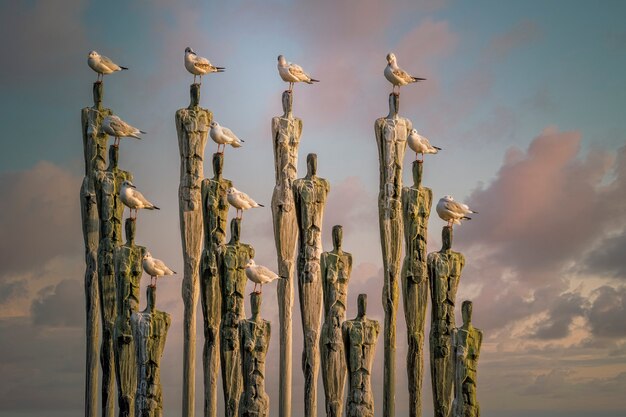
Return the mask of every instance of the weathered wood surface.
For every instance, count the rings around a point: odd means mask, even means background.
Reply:
[[[188,108],[179,109],[176,113],[175,119],[178,138],[180,159],[179,212],[182,249],[183,249],[184,271],[182,287],[182,297],[184,305],[184,324],[182,417],[194,417],[195,385],[196,312],[199,289],[199,271],[202,243],[203,230],[201,204],[201,181],[203,177],[203,156],[210,124],[212,120],[212,113],[206,109],[199,107],[200,91],[200,84],[192,84],[190,88],[190,104]]]
[[[117,313],[116,298],[116,281],[114,263],[114,251],[122,242],[122,223],[124,206],[119,197],[119,191],[124,180],[132,180],[132,174],[118,168],[119,148],[115,146],[109,146],[109,165],[105,171],[95,170],[95,187],[100,227],[98,253],[98,277],[102,330],[102,339],[100,357],[102,372],[102,386],[103,414],[114,413],[115,372],[115,367],[113,343],[113,335]]]
[[[423,164],[421,161],[414,161],[412,167],[414,185],[402,189],[402,205],[405,247],[405,256],[401,272],[403,303],[407,332],[408,345],[407,364],[409,399],[409,417],[422,417],[422,394],[424,359],[424,335],[425,319],[429,288],[426,258],[427,254],[427,227],[432,204],[432,190],[421,185]]]
[[[383,417],[395,417],[395,377],[396,337],[396,319],[399,293],[398,286],[400,275],[402,228],[401,196],[402,186],[402,167],[407,138],[412,128],[412,124],[410,120],[398,116],[399,104],[399,95],[391,93],[389,97],[389,114],[385,117],[377,119],[374,127],[379,157],[380,173],[380,189],[378,198],[379,218],[384,277],[382,301],[385,314],[384,329],[384,380]]]
[[[221,295],[220,354],[225,410],[225,417],[236,417],[243,387],[239,337],[239,323],[245,318],[244,305],[244,295],[247,278],[245,272],[245,267],[249,259],[254,258],[254,250],[252,245],[240,243],[241,219],[235,218],[231,220],[231,237],[228,243],[221,246],[218,255],[218,269],[220,276]]]
[[[279,314],[280,375],[279,380],[279,417],[291,417],[292,353],[292,316],[294,297],[294,280],[298,231],[292,186],[297,174],[298,149],[302,130],[302,120],[292,115],[292,92],[284,91],[282,98],[284,115],[272,118],[272,132],[276,183],[271,202],[275,241],[278,260],[278,275],[285,279],[278,280],[277,287]]]
[[[333,250],[329,252],[323,252],[321,256],[321,270],[323,286],[324,310],[324,321],[322,328],[320,343],[322,375],[325,395],[325,408],[327,417],[343,417],[343,400],[346,377],[346,363],[341,326],[346,319],[348,285],[353,263],[352,254],[342,250],[343,230],[340,225],[335,225],[332,230]]]
[[[225,243],[227,220],[229,205],[226,198],[226,190],[232,186],[232,181],[222,178],[223,154],[215,153],[212,158],[214,177],[202,180],[201,190],[204,231],[204,247],[202,255],[200,288],[203,317],[204,337],[203,360],[204,382],[204,417],[217,417],[217,399],[218,377],[220,363],[219,358],[219,330],[221,318],[221,295],[220,276],[218,272],[218,248]]]
[[[320,258],[322,251],[322,241],[321,237],[323,213],[330,186],[328,181],[316,175],[317,167],[317,156],[310,153],[307,157],[307,173],[306,177],[294,181],[294,196],[299,234],[298,259],[297,267],[300,308],[304,338],[304,349],[302,359],[302,365],[304,376],[304,401],[305,417],[317,417],[317,382],[320,362],[319,351],[320,330],[322,310],[322,286],[320,262]]]
[[[462,305],[462,309],[463,325],[455,329],[452,336],[452,342],[454,350],[455,364],[455,398],[453,402],[452,413],[452,417],[480,417],[480,409],[476,394],[477,382],[477,369],[480,350],[482,344],[483,334],[481,330],[474,327],[471,322],[473,305],[471,301],[465,300]]]
[[[435,417],[449,417],[454,377],[454,359],[451,342],[451,336],[455,326],[455,298],[462,270],[465,264],[465,259],[462,254],[451,250],[453,233],[451,226],[444,226],[442,233],[442,247],[440,251],[429,253],[427,263],[431,297],[431,328],[429,337],[431,376]]]
[[[86,265],[84,279],[86,314],[86,359],[85,382],[85,417],[94,417],[98,415],[97,405],[98,399],[98,361],[99,313],[100,298],[98,284],[97,263],[99,240],[99,222],[95,189],[95,173],[105,169],[107,135],[101,132],[100,128],[102,121],[107,115],[111,114],[110,110],[102,107],[103,87],[101,82],[96,82],[93,86],[94,106],[83,108],[81,112],[81,123],[84,152],[85,174],[80,191],[81,216],[85,250],[85,261]],[[110,383],[103,387],[103,394],[102,417],[112,417],[114,412],[114,387]]]
[[[346,404],[346,417],[374,417],[374,396],[371,385],[371,378],[376,344],[380,329],[380,325],[377,321],[366,318],[367,299],[365,294],[360,294],[358,298],[358,314],[355,319],[345,321],[342,325],[342,335],[346,358],[348,374],[348,390]]]
[[[163,417],[163,400],[160,376],[160,363],[164,349],[168,330],[171,324],[170,314],[156,309],[156,286],[148,286],[146,291],[147,305],[143,312],[133,312],[131,319],[131,325],[135,343],[137,362],[137,388],[135,410],[135,417]]]
[[[138,311],[140,294],[139,293],[140,280],[143,274],[142,261],[146,251],[145,247],[134,244],[136,219],[127,218],[125,222],[126,242],[115,250],[114,259],[116,283],[116,293],[117,315],[114,330],[114,341],[115,367],[118,391],[118,409],[120,417],[132,417],[135,413],[135,396],[137,389],[137,365],[135,348],[131,324],[132,313]]]
[[[252,315],[250,319],[242,320],[239,325],[239,335],[240,339],[243,382],[244,386],[239,405],[239,417],[269,417],[270,400],[265,390],[265,362],[271,335],[271,329],[270,322],[260,317],[260,309],[262,298],[261,293],[250,293]]]

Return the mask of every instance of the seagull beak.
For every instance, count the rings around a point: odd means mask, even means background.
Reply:
[[[136,186],[131,184],[130,187],[134,189],[136,189]]]

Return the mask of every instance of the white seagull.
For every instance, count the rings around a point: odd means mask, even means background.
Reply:
[[[289,91],[292,91],[294,83],[299,82],[306,82],[307,84],[311,84],[314,82],[319,82],[319,80],[314,79],[309,75],[298,65],[293,63],[287,62],[283,55],[278,55],[278,63],[277,65],[279,74],[282,80],[289,83]]]
[[[225,68],[213,66],[209,60],[203,57],[198,56],[189,46],[185,50],[185,67],[190,73],[194,75],[194,84],[196,81],[196,76],[200,76],[200,83],[202,79],[202,76],[208,73],[224,72]]]
[[[238,190],[234,187],[230,187],[227,191],[227,199],[230,204],[236,209],[236,214],[237,218],[241,219],[243,215],[243,211],[253,208],[259,207],[263,207],[265,206],[256,202],[246,194]]]
[[[222,153],[224,153],[225,147],[228,144],[235,148],[241,147],[244,141],[238,138],[229,128],[221,126],[216,122],[214,121],[210,123],[210,131],[209,133],[212,140],[218,144],[218,153]],[[220,146],[223,146],[222,151],[220,152]]]
[[[143,258],[142,265],[145,272],[150,275],[151,279],[151,286],[156,288],[156,282],[158,277],[171,275],[178,274],[171,269],[162,261],[158,259],[153,258],[150,252],[146,252]]]
[[[424,159],[424,154],[436,154],[441,148],[431,145],[429,141],[426,137],[422,136],[418,133],[416,129],[412,129],[412,130],[408,137],[407,141],[408,147],[416,153],[415,159],[417,160],[417,155],[418,153],[422,155],[422,162]]]
[[[440,218],[448,223],[448,227],[457,224],[461,225],[461,220],[468,220],[472,219],[466,215],[478,212],[472,210],[465,204],[454,201],[452,196],[447,195],[441,198],[436,206],[436,210]]]
[[[388,64],[384,71],[384,74],[387,80],[393,84],[392,92],[396,93],[395,92],[395,87],[398,87],[398,94],[399,92],[399,87],[407,84],[427,80],[424,78],[420,78],[414,77],[410,75],[405,71],[398,67],[396,58],[394,53],[390,53],[386,56]]]
[[[113,115],[109,115],[103,120],[102,125],[102,129],[106,134],[115,137],[114,146],[118,146],[120,142],[120,138],[125,137],[130,137],[138,139],[141,139],[140,134],[144,134],[147,133],[136,128],[125,122],[117,116]]]
[[[160,208],[156,206],[146,199],[141,192],[138,191],[131,181],[126,180],[122,182],[119,196],[123,204],[127,206],[130,210],[130,218],[136,218],[138,209],[156,210],[160,210]],[[135,217],[132,216],[132,211],[135,210]]]
[[[248,279],[254,283],[254,293],[261,293],[263,284],[269,283],[280,277],[275,273],[266,267],[260,265],[256,265],[254,260],[250,259],[246,265],[245,272]],[[257,290],[257,285],[261,286],[258,292]]]
[[[88,59],[88,64],[94,71],[98,73],[97,81],[100,81],[100,77],[115,72],[123,70],[128,70],[128,67],[123,67],[118,65],[108,58],[104,56],[101,56],[98,52],[94,51],[90,51]]]

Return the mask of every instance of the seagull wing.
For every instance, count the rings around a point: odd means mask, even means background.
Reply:
[[[278,278],[278,275],[268,268],[264,266],[260,265],[257,265],[257,273],[272,280]]]
[[[112,60],[105,56],[100,56],[101,63],[111,70],[115,71],[117,70],[121,70],[121,67],[113,62]]]
[[[241,140],[228,128],[222,126],[222,131],[224,135],[233,141],[238,142]]]
[[[299,65],[291,63],[288,68],[289,73],[301,81],[306,81],[310,80],[310,78]]]
[[[145,207],[142,208],[149,208],[147,209],[157,208],[153,204],[144,197],[143,194],[135,189],[133,189],[132,192],[133,197],[137,200]]]
[[[447,201],[444,206],[447,210],[453,213],[458,214],[465,214],[467,205],[466,207],[464,204],[456,202],[457,201]]]
[[[168,267],[163,261],[158,259],[154,259],[153,262],[154,262],[154,266],[162,271],[166,274],[169,275],[175,274],[175,272]]]
[[[397,68],[393,70],[393,74],[400,79],[407,83],[413,82],[415,78],[411,76],[405,71],[400,68]]]
[[[209,60],[203,57],[196,57],[194,64],[194,67],[207,71],[210,71],[213,67]]]

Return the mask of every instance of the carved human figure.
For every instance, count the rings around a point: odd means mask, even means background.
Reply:
[[[317,167],[317,156],[310,153],[307,157],[307,173],[305,177],[294,181],[294,197],[299,233],[298,260],[297,269],[300,307],[304,337],[304,349],[302,359],[302,365],[304,376],[305,402],[304,400],[305,417],[317,417],[317,379],[319,371],[319,347],[322,306],[322,285],[320,263],[322,248],[321,236],[323,213],[330,185],[326,179],[320,178],[316,175]]]
[[[252,315],[249,319],[240,321],[239,334],[241,350],[243,381],[244,386],[239,405],[239,417],[269,417],[269,397],[265,390],[265,361],[270,341],[271,331],[270,322],[260,317],[260,309],[262,298],[262,293],[251,292],[250,296]]]
[[[393,417],[395,413],[395,366],[396,334],[395,330],[398,301],[398,283],[400,276],[402,220],[401,203],[402,181],[402,164],[408,136],[412,129],[411,121],[398,115],[399,105],[399,96],[392,93],[389,97],[389,115],[375,120],[375,131],[379,156],[380,174],[380,187],[378,199],[379,219],[384,276],[382,301],[385,314],[384,329],[384,380],[383,413],[384,417]]]
[[[333,251],[329,252],[323,252],[321,256],[321,271],[323,287],[324,311],[324,322],[322,328],[320,344],[322,373],[325,395],[326,415],[330,417],[343,417],[343,398],[346,376],[346,363],[341,328],[342,323],[346,320],[346,316],[348,285],[353,263],[351,254],[342,250],[343,231],[342,226],[337,225],[332,228]]]
[[[226,198],[226,190],[232,186],[232,182],[222,177],[223,159],[223,154],[215,153],[212,160],[213,164],[214,178],[203,179],[201,188],[202,196],[202,206],[204,229],[204,249],[202,254],[200,287],[204,326],[204,341],[203,358],[204,380],[204,417],[217,417],[217,384],[219,365],[219,330],[221,315],[221,300],[220,279],[217,260],[219,248],[225,241],[229,205]]]
[[[118,391],[118,405],[120,417],[132,417],[135,412],[134,406],[137,387],[137,363],[133,335],[131,327],[131,319],[132,313],[138,311],[139,303],[139,285],[143,272],[142,261],[147,248],[134,244],[136,220],[128,217],[125,222],[126,242],[115,250],[114,258],[116,285],[116,295],[117,314],[114,331],[114,342],[115,366]]]
[[[220,277],[221,295],[220,352],[221,365],[225,410],[226,417],[234,417],[238,415],[238,407],[242,391],[242,376],[238,328],[240,321],[244,319],[244,293],[247,280],[245,269],[248,260],[254,258],[254,250],[252,245],[240,243],[241,219],[235,218],[231,220],[231,237],[228,243],[221,246],[218,255],[218,269]]]
[[[202,245],[202,238],[201,181],[203,177],[203,156],[209,128],[212,118],[212,113],[206,109],[199,107],[200,91],[200,84],[192,84],[190,88],[190,106],[178,110],[175,117],[179,148],[180,159],[179,214],[184,266],[184,273],[182,287],[182,295],[184,307],[184,321],[183,325],[184,335],[183,358],[183,406],[182,417],[194,417],[195,377],[196,311],[199,289],[199,270]]]
[[[402,205],[405,248],[405,257],[403,262],[401,275],[404,312],[406,321],[408,342],[407,363],[409,398],[409,417],[422,417],[422,404],[421,399],[424,362],[424,333],[426,309],[428,300],[428,278],[426,258],[427,229],[432,203],[432,190],[421,185],[423,164],[421,161],[414,161],[412,167],[414,185],[402,189]]]
[[[116,301],[116,282],[114,266],[114,250],[122,243],[122,236],[121,229],[124,207],[119,198],[119,190],[123,181],[132,179],[132,174],[118,168],[119,147],[109,146],[109,165],[105,171],[95,170],[95,186],[100,228],[100,240],[98,248],[98,280],[102,328],[102,339],[100,357],[102,372],[102,383],[103,413],[107,414],[113,405],[115,385],[115,366],[113,346],[113,334],[117,312]]]
[[[296,245],[298,232],[292,185],[296,179],[297,173],[298,150],[302,129],[302,120],[292,115],[292,94],[289,90],[282,94],[283,115],[272,118],[272,134],[275,170],[275,185],[271,203],[274,229],[274,233],[278,262],[278,275],[285,279],[278,280],[277,287],[279,314],[280,375],[279,400],[279,417],[291,417],[292,349],[292,315],[294,296],[293,286],[295,271]]]
[[[454,375],[454,358],[451,345],[451,336],[455,326],[455,298],[462,270],[465,264],[465,259],[462,254],[451,250],[452,242],[452,227],[444,226],[442,233],[442,247],[440,251],[429,253],[427,260],[428,274],[430,286],[432,308],[431,313],[431,327],[429,339],[431,376],[435,417],[449,417]]]
[[[83,108],[81,112],[81,124],[84,152],[85,174],[80,191],[81,216],[85,250],[85,262],[86,266],[84,278],[86,315],[86,361],[85,384],[85,417],[94,417],[98,415],[97,405],[98,395],[98,348],[99,326],[99,309],[100,301],[97,270],[98,266],[99,226],[95,188],[95,174],[105,169],[106,159],[106,146],[109,136],[102,132],[100,127],[104,118],[111,114],[110,110],[102,107],[103,89],[102,83],[94,83],[93,88],[94,106]],[[110,417],[114,416],[114,388],[112,382],[103,386],[102,405],[102,417]]]
[[[135,417],[163,417],[163,406],[162,389],[160,379],[160,363],[164,349],[168,330],[171,324],[171,316],[167,313],[156,309],[156,286],[148,286],[146,291],[147,305],[143,312],[133,312],[131,319],[131,325],[136,348],[137,366],[137,386],[135,410]]]
[[[455,363],[455,398],[453,402],[453,406],[452,417],[480,417],[480,409],[476,394],[477,378],[477,367],[483,336],[483,332],[471,324],[473,303],[467,300],[462,303],[462,311],[463,325],[455,329],[453,333],[452,341],[454,349]]]
[[[374,417],[374,398],[371,385],[371,378],[376,344],[380,329],[380,322],[366,318],[367,297],[364,293],[358,295],[358,314],[355,319],[342,322],[342,333],[348,372],[348,390],[346,404],[346,417]]]

